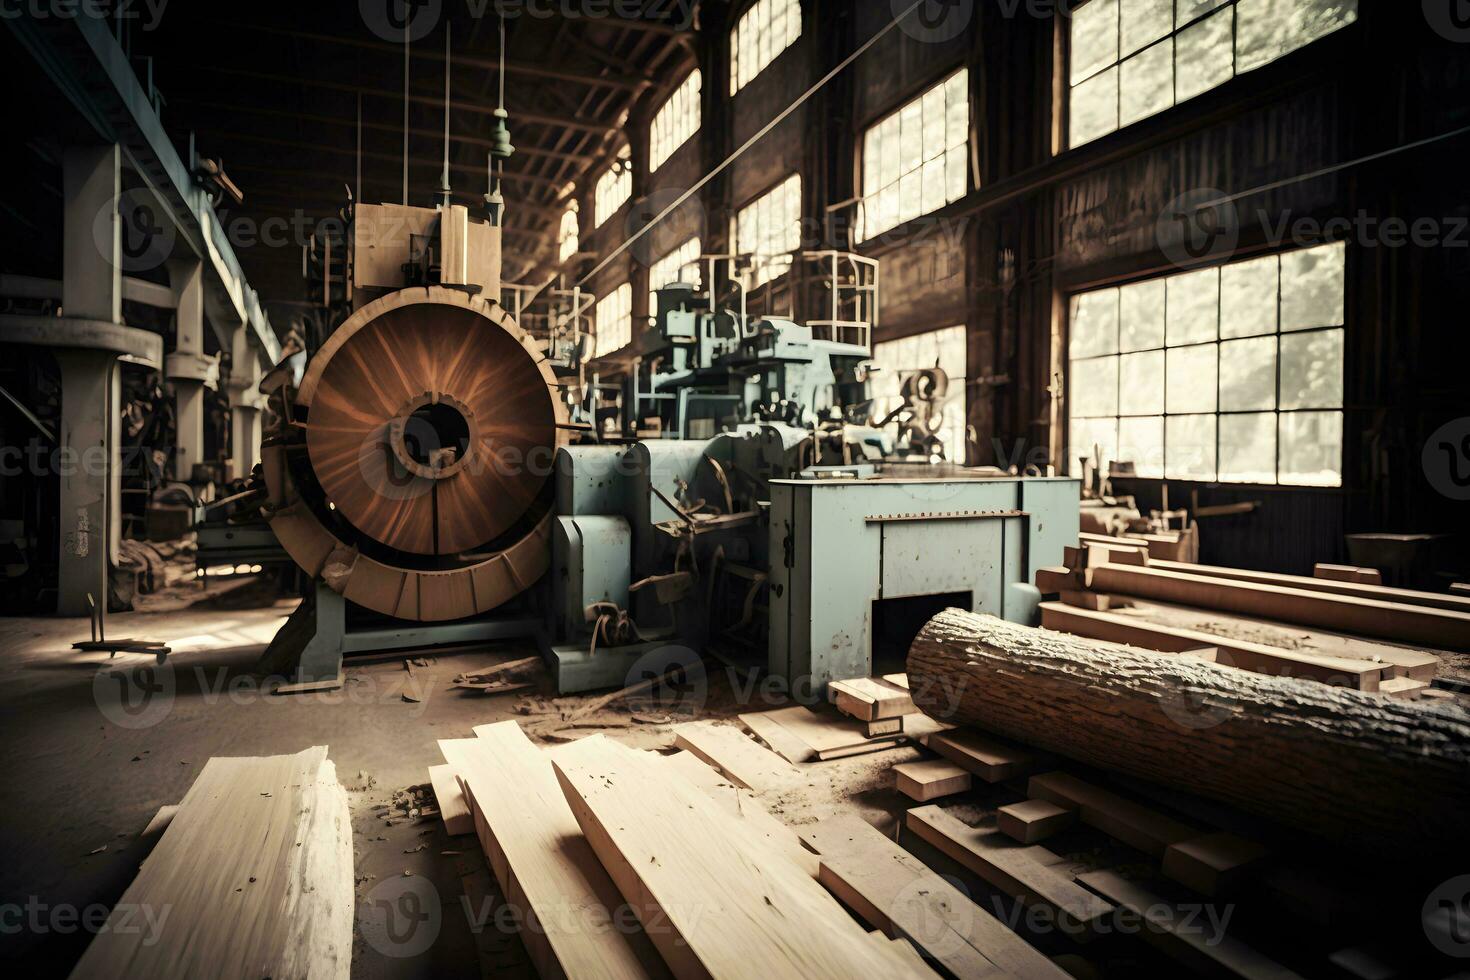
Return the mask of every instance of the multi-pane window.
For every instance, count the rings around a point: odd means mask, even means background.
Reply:
[[[969,120],[968,69],[962,69],[871,127],[864,134],[862,155],[863,201],[859,216],[858,241],[867,240],[906,221],[935,210],[965,195],[967,188]]]
[[[781,276],[792,266],[791,254],[801,248],[801,182],[799,174],[794,174],[771,191],[739,210],[734,225],[735,252],[752,255],[751,288]]]
[[[564,262],[579,251],[579,209],[576,202],[572,202],[562,216],[560,224],[559,237],[559,261]]]
[[[755,77],[783,51],[801,36],[801,10],[799,0],[758,0],[751,8],[741,16],[731,36],[731,96],[736,93]]]
[[[1070,301],[1069,464],[1075,473],[1079,457],[1092,457],[1096,446],[1104,462],[1131,463],[1138,477],[1241,483],[1340,486],[1343,427],[1345,245],[1338,243],[1074,295]]]
[[[873,415],[876,423],[903,405],[902,389],[905,382],[917,372],[941,368],[949,379],[946,394],[939,407],[943,422],[936,432],[943,444],[945,459],[963,464],[967,457],[965,383],[967,360],[965,327],[953,326],[896,340],[876,343],[873,348],[872,364],[879,369],[872,377]]]
[[[630,150],[625,146],[620,151],[618,158],[608,169],[599,176],[594,189],[594,208],[595,226],[599,227],[617,212],[630,197],[632,188],[632,168]]]
[[[1212,89],[1238,75],[1257,68],[1357,20],[1358,0],[1090,0],[1073,13],[1070,26],[1070,72],[1069,147],[1077,147]]]
[[[698,131],[701,123],[701,107],[700,100],[702,83],[701,72],[696,68],[674,92],[653,117],[650,132],[650,172],[655,171],[684,143]]]
[[[632,339],[631,284],[624,283],[597,301],[594,311],[595,339],[595,356],[601,356],[618,350],[628,345]]]
[[[688,240],[655,262],[650,268],[649,280],[650,296],[649,310],[651,315],[657,311],[657,293],[660,288],[675,282],[686,282],[698,285],[702,276],[698,261],[702,251],[701,238],[695,237]]]

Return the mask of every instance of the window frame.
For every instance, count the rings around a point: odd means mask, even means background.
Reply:
[[[683,268],[692,262],[698,267],[698,258],[703,249],[703,242],[700,235],[696,234],[690,236],[668,251],[649,265],[649,316],[655,316],[657,311],[657,291],[669,283],[656,281],[661,277],[658,271],[660,265],[678,257],[685,248],[692,244],[696,246],[694,250],[695,254],[692,260],[680,263],[679,268]],[[695,286],[699,285],[703,270],[698,268],[699,279],[695,280]]]
[[[649,174],[655,173],[686,144],[698,135],[703,123],[702,113],[703,77],[700,67],[694,66],[670,91],[668,95],[653,115],[649,125]],[[687,85],[698,78],[698,82],[689,103],[693,118],[693,124],[683,136],[663,149],[662,156],[657,138],[657,131],[660,123],[675,107],[674,103],[683,93]]]
[[[1124,420],[1157,421],[1163,426],[1156,473],[1146,472],[1128,479],[1215,484],[1227,487],[1340,492],[1346,488],[1348,444],[1347,440],[1349,327],[1349,251],[1344,240],[1306,246],[1266,251],[1150,276],[1082,287],[1063,293],[1065,325],[1062,360],[1066,367],[1066,433],[1061,443],[1068,452],[1062,469],[1071,474],[1082,451],[1091,452],[1091,446],[1072,445],[1078,422],[1114,422],[1115,433],[1114,459],[1122,455]],[[1287,327],[1282,316],[1286,305],[1283,264],[1289,257],[1326,249],[1341,249],[1341,314],[1339,322],[1302,327]],[[1285,407],[1283,342],[1289,338],[1339,334],[1340,370],[1337,405]],[[1284,416],[1337,415],[1339,431],[1336,482],[1285,482],[1281,438]],[[1270,332],[1225,333],[1223,270],[1268,259],[1275,259],[1275,321]],[[1270,408],[1222,408],[1223,381],[1220,356],[1224,344],[1273,339],[1274,383]],[[1223,478],[1221,418],[1272,415],[1275,444],[1272,481]],[[1168,281],[1207,271],[1216,272],[1214,339],[1171,343],[1169,338]],[[1213,409],[1207,412],[1169,411],[1168,352],[1213,346],[1215,360]],[[1170,476],[1168,441],[1168,419],[1210,417],[1214,424],[1213,476]],[[1075,302],[1080,296],[1118,290],[1114,298],[1119,340],[1114,351],[1073,356],[1072,347],[1075,334]],[[1124,350],[1122,289],[1157,282],[1165,295],[1159,328],[1164,333],[1158,344]],[[1123,414],[1123,358],[1157,353],[1162,363],[1159,396],[1164,400],[1159,412]],[[1112,415],[1077,415],[1074,391],[1078,362],[1100,362],[1113,358],[1118,391]]]
[[[600,228],[627,204],[632,195],[633,164],[630,147],[624,145],[612,163],[599,174],[593,185],[593,230]],[[605,192],[617,195],[617,202],[604,210],[606,203],[604,196]]]
[[[1055,50],[1061,53],[1056,76],[1059,126],[1056,152],[1063,153],[1081,149],[1124,130],[1163,115],[1187,103],[1230,85],[1244,75],[1267,67],[1317,43],[1326,40],[1358,25],[1362,21],[1361,0],[1352,0],[1357,4],[1350,20],[1309,40],[1244,69],[1240,68],[1239,0],[1218,0],[1218,5],[1195,16],[1181,26],[1172,24],[1169,31],[1125,55],[1121,53],[1121,35],[1115,50],[1114,59],[1074,84],[1071,79],[1074,51],[1072,26],[1076,15],[1087,7],[1107,0],[1087,0],[1072,10],[1070,15],[1056,17],[1058,37]],[[1179,36],[1229,7],[1231,72],[1229,78],[1179,99],[1176,40]],[[1123,87],[1121,77],[1122,65],[1166,41],[1174,50],[1171,66],[1171,100],[1169,105],[1141,116],[1127,123],[1123,123]],[[1073,144],[1072,137],[1074,125],[1073,94],[1077,87],[1102,75],[1108,71],[1117,71],[1114,124],[1112,129]],[[1178,4],[1186,0],[1174,0],[1171,4],[1171,22],[1178,17]],[[1120,33],[1123,0],[1114,0],[1117,4]]]
[[[632,322],[632,283],[625,280],[598,298],[593,309],[594,347],[594,358],[603,357],[617,352],[631,344],[633,339]],[[626,309],[616,311],[619,315],[616,323],[617,331],[604,343],[605,334],[602,314],[606,304],[613,301],[622,302]],[[626,301],[621,301],[617,299],[626,292]],[[621,342],[611,345],[614,340]]]
[[[980,186],[975,180],[973,161],[975,126],[975,108],[969,62],[962,62],[943,69],[912,88],[891,108],[875,114],[859,127],[855,148],[855,185],[858,190],[859,228],[854,229],[855,241],[859,245],[873,241],[887,232],[919,217],[933,213],[973,192]],[[869,233],[868,204],[871,196],[864,194],[868,156],[866,145],[869,133],[891,120],[899,118],[904,111],[916,103],[921,104],[932,91],[944,89],[960,73],[965,75],[964,93],[966,106],[966,119],[962,166],[964,172],[965,188],[958,197],[950,198],[946,187],[944,203],[875,232]],[[901,174],[897,180],[878,191],[900,184],[905,175]],[[957,147],[945,146],[946,155]],[[921,159],[918,172],[922,172],[925,162]]]
[[[568,204],[561,217],[558,232],[558,261],[563,263],[574,257],[580,249],[580,205],[574,200]],[[569,253],[566,247],[568,242],[574,243]],[[567,226],[571,225],[570,232]]]
[[[880,360],[880,349],[946,333],[956,333],[961,342],[961,354],[965,372],[959,376],[949,376],[949,404],[959,406],[957,419],[946,418],[945,431],[957,431],[960,437],[957,444],[946,442],[946,462],[968,465],[969,452],[968,431],[968,386],[970,330],[967,323],[958,323],[874,342],[871,361],[880,368],[880,378],[884,372],[894,379],[896,388],[901,388],[902,380],[898,372],[920,370],[929,367],[891,367]],[[875,402],[899,396],[891,393],[873,394]]]
[[[751,253],[765,259],[766,263],[760,266],[752,266],[749,271],[750,281],[747,288],[753,290],[777,281],[789,272],[795,263],[795,257],[801,250],[802,222],[805,216],[803,210],[803,196],[805,189],[801,171],[796,170],[779,179],[763,191],[753,196],[743,205],[736,208],[730,218],[730,231],[731,251],[737,254]],[[791,257],[790,263],[776,272],[767,274],[763,279],[760,274],[780,264],[771,262],[775,255],[763,255],[747,247],[739,233],[740,218],[748,211],[785,188],[792,181],[796,181],[796,247],[778,254]]]
[[[786,51],[795,46],[804,36],[804,11],[800,0],[754,0],[737,15],[727,37],[729,47],[726,62],[729,77],[730,97],[734,97],[755,80]],[[786,6],[786,13],[794,8],[796,19],[796,31],[778,51],[771,51],[764,62],[742,81],[739,68],[739,38],[748,18],[764,7],[778,3]],[[759,57],[759,33],[755,33],[756,40],[753,44]]]

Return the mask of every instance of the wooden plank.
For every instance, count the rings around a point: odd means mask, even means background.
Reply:
[[[1043,602],[1041,606],[1043,628],[1165,653],[1183,653],[1202,648],[1216,648],[1218,664],[1275,676],[1302,677],[1365,691],[1377,691],[1386,668],[1383,664],[1316,655],[1227,638],[1208,633],[1161,625],[1139,618],[1108,612],[1086,610],[1061,603]]]
[[[1389,678],[1381,682],[1379,688],[1379,693],[1393,697],[1410,698],[1416,697],[1422,692],[1430,687],[1429,683],[1408,677]]]
[[[897,718],[917,711],[910,695],[905,688],[890,685],[881,678],[853,678],[830,682],[828,686],[829,696],[837,707],[846,714],[863,721],[874,721]]]
[[[815,855],[802,845],[796,831],[772,816],[751,790],[738,787],[697,756],[687,751],[680,751],[662,758],[667,768],[694,784],[732,816],[747,823],[755,833],[814,878],[818,872],[818,863]]]
[[[447,834],[451,836],[475,833],[474,821],[467,804],[455,770],[451,765],[429,766],[429,775]]]
[[[553,761],[559,783],[588,842],[646,928],[677,978],[723,978],[874,977],[916,975],[902,955],[876,944],[823,887],[788,861],[770,859],[770,851],[743,822],[733,819],[688,781],[668,778],[662,762],[601,736],[592,736],[558,749]]]
[[[1152,568],[1200,577],[1207,577],[1340,595],[1463,612],[1470,612],[1470,598],[1451,594],[1403,589],[1361,581],[1299,576],[1226,567],[1159,561],[1152,564]]]
[[[1061,566],[1039,568],[1035,577],[1035,586],[1044,595],[1053,595],[1066,591],[1085,589],[1085,582],[1082,573]]]
[[[826,760],[886,749],[903,740],[902,734],[869,739],[861,723],[847,717],[817,713],[803,706],[798,705],[763,713],[771,720],[780,725],[811,748],[817,759]]]
[[[956,729],[933,735],[927,741],[927,747],[988,782],[995,783],[1027,774],[1036,763],[1034,753],[998,741],[971,729]]]
[[[145,839],[160,836],[167,828],[179,810],[179,804],[161,806],[145,827],[140,836]]]
[[[1060,980],[1068,976],[1033,947],[923,863],[866,822],[852,814],[844,814],[803,829],[801,837],[821,855],[821,882],[870,926],[890,936],[906,936],[956,977],[982,977],[995,973],[1012,977]]]
[[[901,717],[892,718],[863,722],[863,731],[866,738],[870,740],[877,738],[903,734],[905,730],[905,719]]]
[[[678,725],[673,728],[676,746],[691,753],[722,772],[739,787],[765,792],[789,787],[797,779],[797,773],[790,763],[746,736],[733,726],[718,725],[710,721],[697,721]]]
[[[1100,871],[1080,875],[1077,881],[1140,918],[1148,925],[1141,930],[1142,937],[1179,962],[1194,974],[1224,974],[1246,980],[1291,980],[1300,976],[1239,941],[1208,921],[1201,922],[1197,908],[1179,908],[1139,885],[1128,881],[1113,871]]]
[[[1062,859],[1043,847],[1018,845],[997,831],[971,828],[935,804],[911,809],[907,813],[906,826],[922,838],[1005,893],[1016,898],[1026,905],[1044,905],[1059,913],[1059,925],[1081,942],[1093,929],[1112,914],[1112,906],[1074,883],[1070,876],[1056,869]]]
[[[972,784],[972,774],[949,760],[939,759],[896,764],[892,770],[895,774],[897,791],[917,801],[922,802],[970,790]]]
[[[553,771],[551,755],[535,747],[514,721],[479,727],[477,739],[440,741],[440,747],[461,776],[474,812],[477,832],[509,907],[514,910],[528,954],[541,976],[638,978],[669,975],[645,933],[604,926],[607,922],[621,922],[619,894],[583,835]]]
[[[1341,582],[1382,586],[1382,576],[1380,570],[1355,566],[1318,563],[1314,566],[1313,578]]]
[[[1061,806],[1047,800],[1034,799],[1000,807],[997,811],[997,826],[1000,831],[1019,843],[1036,844],[1075,824],[1077,820],[1077,812],[1073,809]]]
[[[738,716],[739,720],[754,734],[769,747],[788,761],[800,765],[816,759],[816,751],[772,718],[766,712],[742,714]]]
[[[1286,588],[1230,579],[1205,577],[1154,568],[1134,568],[1110,565],[1094,569],[1092,585],[1097,590],[1213,609],[1390,640],[1463,650],[1470,649],[1470,613],[1296,588]]]
[[[1200,837],[1202,832],[1164,814],[1065,772],[1052,772],[1034,776],[1029,780],[1028,793],[1032,798],[1050,801],[1062,807],[1077,810],[1081,821],[1132,847],[1156,857],[1162,857],[1168,845]]]
[[[956,726],[952,724],[939,721],[925,714],[914,714],[903,717],[903,732],[908,738],[921,744],[927,745],[928,738],[939,733],[953,730]]]
[[[1227,833],[1214,833],[1169,845],[1165,850],[1162,867],[1163,874],[1202,894],[1213,897],[1236,887],[1242,878],[1266,856],[1266,848],[1258,843]]]
[[[243,980],[271,977],[349,978],[354,936],[354,893],[352,839],[348,800],[322,745],[291,755],[255,758],[213,758],[203,767],[159,841],[70,975],[76,978],[216,977]],[[137,910],[166,910],[145,928]]]

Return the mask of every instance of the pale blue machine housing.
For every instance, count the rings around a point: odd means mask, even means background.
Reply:
[[[744,587],[758,575],[764,623],[765,666],[799,698],[818,700],[831,680],[870,674],[875,611],[886,600],[942,596],[1015,622],[1035,623],[1040,596],[1032,583],[1038,568],[1061,563],[1064,547],[1077,539],[1080,484],[1076,479],[963,476],[840,478],[799,478],[803,430],[769,423],[744,426],[709,440],[652,440],[624,447],[571,447],[558,456],[558,518],[553,540],[550,662],[562,693],[619,685],[636,679],[639,666],[672,645],[703,651],[714,641],[711,589]],[[698,535],[692,559],[661,526],[681,519],[667,502],[719,493],[710,461],[759,481],[759,496],[744,522]],[[603,601],[629,611],[649,641],[592,648],[585,609]],[[698,585],[671,604],[660,604],[651,588],[629,593],[630,584],[682,568],[700,569]],[[743,569],[742,578],[718,578],[715,551],[725,567]]]

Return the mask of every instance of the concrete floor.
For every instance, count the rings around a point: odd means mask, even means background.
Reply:
[[[91,938],[73,923],[92,905],[110,906],[121,897],[151,845],[140,833],[161,806],[179,801],[211,755],[281,755],[324,743],[352,800],[359,924],[376,906],[372,890],[411,871],[442,902],[431,948],[407,957],[399,945],[379,941],[370,922],[355,934],[354,977],[479,976],[475,944],[462,901],[466,875],[493,890],[474,838],[448,839],[439,820],[385,827],[374,807],[389,800],[394,790],[427,781],[426,767],[443,762],[436,740],[471,736],[473,726],[510,717],[517,698],[450,690],[450,681],[462,671],[529,654],[524,642],[440,657],[410,677],[399,660],[349,666],[342,691],[276,698],[261,692],[250,668],[295,604],[289,600],[258,608],[201,608],[157,614],[133,613],[108,617],[108,635],[165,640],[175,651],[162,668],[146,656],[78,654],[69,645],[89,637],[86,619],[16,618],[0,620],[0,709],[7,765],[0,795],[5,851],[0,867],[0,956],[38,976],[65,975]],[[513,975],[522,956],[514,938],[481,936],[481,944]],[[405,689],[420,697],[419,704],[404,701]]]
[[[68,974],[92,936],[75,922],[90,913],[101,916],[121,898],[153,844],[140,833],[161,807],[179,802],[209,757],[285,754],[325,744],[351,802],[357,884],[353,978],[534,976],[515,931],[495,925],[499,896],[474,835],[448,838],[438,817],[386,826],[381,809],[397,790],[427,782],[427,767],[443,763],[437,739],[473,737],[473,726],[523,716],[516,708],[563,709],[583,701],[555,698],[545,674],[533,691],[494,696],[452,688],[453,676],[534,653],[525,640],[430,655],[432,663],[408,674],[400,657],[348,662],[340,691],[279,697],[263,693],[251,668],[296,602],[254,599],[259,590],[198,594],[191,606],[171,601],[162,611],[109,616],[107,636],[165,640],[174,651],[161,668],[150,656],[79,654],[70,645],[89,636],[86,619],[0,618],[0,720],[8,764],[0,793],[5,848],[0,867],[0,956],[40,977]],[[843,809],[890,822],[897,811],[888,767],[919,757],[918,749],[906,747],[808,767],[808,787],[767,804],[785,822],[802,825]],[[672,750],[671,722],[695,716],[732,718],[739,711],[785,703],[734,674],[712,667],[696,699],[671,702],[633,704],[592,715],[566,738],[600,729],[638,748]],[[413,889],[426,918],[405,932],[402,892]]]

